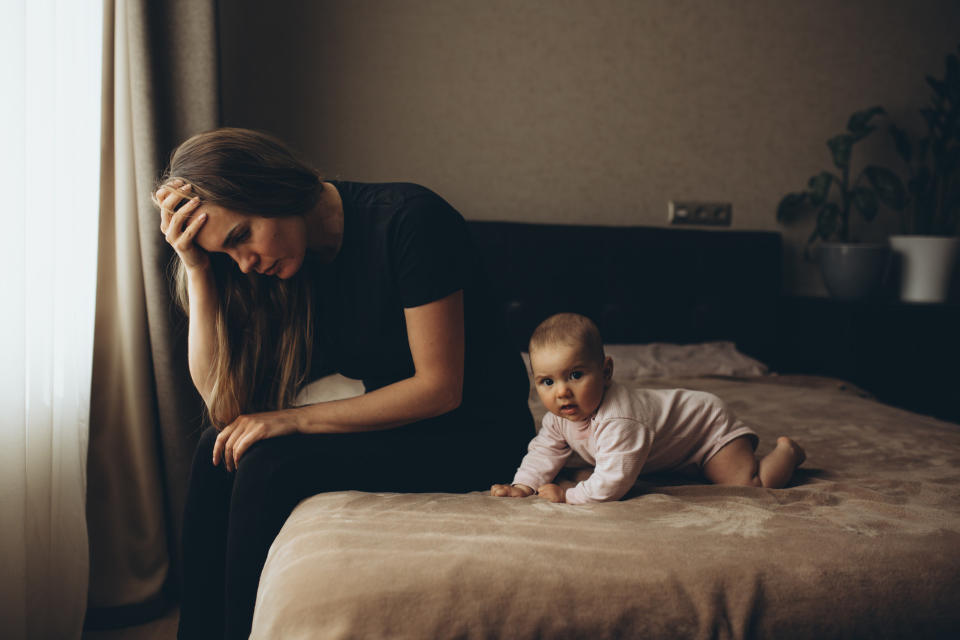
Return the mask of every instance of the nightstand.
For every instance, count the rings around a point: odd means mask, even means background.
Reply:
[[[823,375],[847,380],[869,392],[882,402],[954,422],[960,423],[960,304],[913,304],[890,300],[846,301],[814,297],[783,297],[778,304],[777,355],[772,365],[776,372]]]

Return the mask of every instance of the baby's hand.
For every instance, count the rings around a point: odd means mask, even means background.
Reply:
[[[541,486],[538,490],[539,497],[554,503],[565,503],[565,489],[556,484],[551,483]]]
[[[534,493],[533,489],[524,485],[514,485],[496,484],[491,487],[491,496],[498,497],[528,497]]]

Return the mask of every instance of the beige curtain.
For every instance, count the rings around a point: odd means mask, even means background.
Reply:
[[[105,55],[103,81],[103,129],[100,243],[90,429],[87,514],[91,549],[88,627],[137,622],[161,612],[170,593],[163,588],[176,584],[177,553],[189,465],[201,424],[201,401],[190,383],[186,361],[186,324],[172,304],[166,276],[171,253],[159,231],[159,217],[150,201],[151,190],[173,147],[190,135],[219,125],[216,0],[105,0]]]
[[[4,194],[0,215],[3,232],[3,273],[0,277],[0,526],[0,637],[12,639],[80,639],[86,605],[89,570],[87,529],[84,516],[93,343],[94,335],[98,207],[102,20],[99,0],[16,0],[4,2],[0,31],[0,150],[0,194]]]

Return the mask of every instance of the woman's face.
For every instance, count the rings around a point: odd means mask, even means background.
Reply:
[[[195,238],[197,245],[209,252],[226,253],[235,261],[243,273],[255,272],[284,279],[290,278],[300,270],[306,253],[306,239],[304,219],[300,216],[265,217],[241,213],[211,204],[202,204],[197,213],[208,213],[208,219]]]

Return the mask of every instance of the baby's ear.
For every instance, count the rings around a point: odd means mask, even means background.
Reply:
[[[609,386],[612,381],[612,377],[614,368],[614,365],[612,357],[606,356],[604,361],[603,368],[603,374],[605,385]]]

